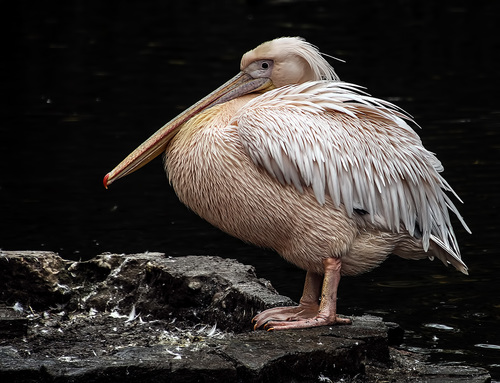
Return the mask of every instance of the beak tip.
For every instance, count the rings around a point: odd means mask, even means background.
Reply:
[[[109,172],[108,174],[106,174],[103,180],[103,184],[106,189],[108,189],[108,181],[110,174]]]

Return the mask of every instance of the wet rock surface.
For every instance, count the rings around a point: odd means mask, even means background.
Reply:
[[[136,382],[171,381],[194,382],[309,382],[314,381],[377,382],[486,382],[490,379],[487,370],[472,367],[433,365],[426,363],[422,356],[402,351],[394,347],[403,339],[401,327],[372,316],[353,317],[353,325],[281,332],[252,331],[250,320],[257,312],[270,307],[294,304],[289,298],[279,295],[266,280],[257,278],[253,268],[232,260],[206,256],[193,256],[170,258],[158,253],[147,253],[127,255],[104,254],[85,262],[65,261],[52,252],[24,252],[0,251],[0,382]]]

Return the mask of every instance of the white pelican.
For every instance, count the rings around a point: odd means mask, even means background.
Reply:
[[[467,275],[467,267],[462,261],[449,215],[450,209],[468,229],[446,191],[456,195],[440,173],[444,169],[435,155],[424,148],[418,136],[408,123],[413,121],[393,104],[364,94],[358,86],[340,81],[334,70],[314,46],[300,38],[286,37],[266,42],[243,55],[239,74],[165,125],[135,150],[104,178],[105,186],[141,167],[161,153],[165,153],[165,168],[169,179],[180,200],[200,216],[222,230],[249,243],[273,249],[286,259],[307,271],[303,293],[298,306],[267,309],[254,317],[255,329],[262,326],[269,330],[304,328],[350,322],[347,318],[338,317],[336,310],[337,290],[341,275],[355,275],[374,269],[391,253],[408,259],[437,258]]]

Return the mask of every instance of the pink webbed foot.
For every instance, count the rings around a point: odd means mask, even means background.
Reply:
[[[265,310],[257,315],[252,319],[252,323],[254,323],[254,331],[262,326],[267,329],[267,323],[296,321],[304,320],[314,318],[317,314],[319,309],[319,305],[301,305],[297,306],[285,307],[277,307]]]
[[[307,328],[340,324],[351,324],[351,320],[346,318],[339,317],[336,312],[337,290],[340,279],[341,259],[334,257],[323,259],[324,272],[324,276],[310,272],[306,273],[306,280],[302,297],[299,306],[293,307],[281,307],[268,309],[255,316],[252,321],[255,322],[254,330],[262,326],[268,331],[277,330],[296,329]]]
[[[339,324],[344,325],[348,325],[352,323],[351,319],[346,318],[342,318],[336,315],[332,318],[318,314],[311,318],[306,318],[298,319],[290,321],[270,321],[265,324],[264,327],[267,331],[272,331],[294,329],[312,328],[314,327],[327,326]]]

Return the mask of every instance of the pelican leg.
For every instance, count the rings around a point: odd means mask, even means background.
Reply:
[[[311,272],[307,272],[302,296],[298,306],[278,307],[268,309],[255,316],[251,321],[255,323],[254,330],[255,330],[270,321],[293,321],[303,319],[312,318],[317,315],[319,308],[319,301],[322,279],[321,275]]]
[[[293,317],[286,320],[274,320],[274,318],[268,318],[267,323],[265,323],[264,328],[269,331],[274,330],[294,329],[315,327],[338,324],[351,324],[351,319],[343,318],[338,317],[336,312],[337,294],[338,286],[340,281],[341,259],[332,257],[324,260],[323,263],[325,271],[321,293],[321,302],[318,309],[312,317],[310,311],[305,316],[298,313]]]

